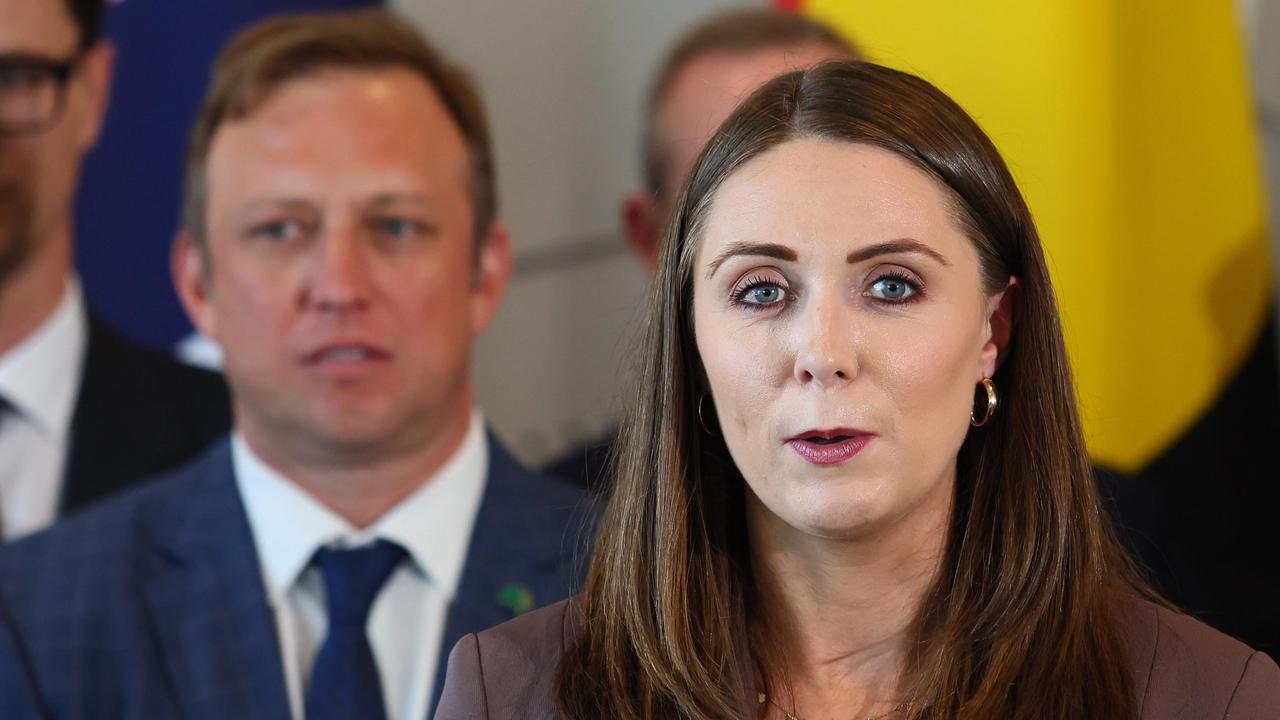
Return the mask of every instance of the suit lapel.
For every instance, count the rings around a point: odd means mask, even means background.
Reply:
[[[119,458],[119,450],[137,443],[129,443],[130,437],[148,437],[150,443],[164,442],[165,428],[157,428],[155,424],[168,425],[167,418],[157,417],[148,397],[139,397],[137,392],[129,393],[127,384],[122,387],[121,376],[125,374],[125,383],[136,385],[138,380],[127,377],[120,365],[121,354],[115,340],[93,314],[88,315],[84,366],[72,421],[63,486],[60,499],[60,513],[76,509],[123,488],[127,482],[119,468],[122,462],[137,462],[137,458]],[[93,418],[114,417],[112,423],[92,422]]]
[[[522,467],[489,433],[489,467],[485,491],[476,519],[465,566],[456,597],[450,608],[438,664],[431,708],[435,707],[444,683],[447,654],[463,635],[500,624],[536,607],[562,599],[567,581],[567,571],[561,567],[566,540],[563,517],[558,515],[551,521],[540,516],[536,497],[544,480]]]
[[[253,540],[233,476],[229,446],[226,441],[206,456],[194,470],[198,476],[190,495],[155,513],[151,533],[157,566],[144,590],[164,670],[185,718],[230,718],[287,720],[290,714],[274,618],[266,597]]]

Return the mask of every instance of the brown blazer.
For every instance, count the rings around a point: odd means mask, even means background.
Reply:
[[[1280,668],[1267,656],[1187,616],[1144,602],[1131,602],[1124,612],[1143,720],[1280,720]],[[446,680],[435,720],[558,720],[554,700],[555,673],[564,650],[578,632],[578,617],[571,610],[571,601],[563,601],[485,631],[463,637],[450,653]]]

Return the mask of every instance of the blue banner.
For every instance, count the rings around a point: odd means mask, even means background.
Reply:
[[[304,10],[330,10],[380,4],[369,0],[113,0],[106,16],[106,35],[116,43],[118,53],[111,103],[100,143],[87,159],[77,202],[77,265],[90,307],[132,338],[157,348],[168,348],[191,331],[173,290],[169,270],[169,248],[178,225],[183,160],[188,134],[209,80],[211,65],[218,51],[237,30],[270,14]]]

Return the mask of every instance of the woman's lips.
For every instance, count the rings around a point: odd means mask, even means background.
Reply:
[[[844,462],[858,454],[876,436],[855,430],[839,429],[831,431],[812,431],[792,438],[786,442],[803,460],[815,465],[831,465]]]

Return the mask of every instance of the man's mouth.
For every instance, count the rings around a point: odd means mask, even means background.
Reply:
[[[390,353],[378,347],[361,343],[344,343],[327,345],[306,354],[303,358],[303,363],[307,365],[354,363],[369,361],[379,362],[389,360]]]

